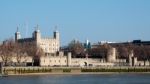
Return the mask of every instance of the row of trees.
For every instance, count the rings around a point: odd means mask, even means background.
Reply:
[[[71,52],[72,52],[73,57],[84,57],[86,52],[85,53],[84,46],[82,45],[83,44],[78,41],[74,40],[70,42],[68,46],[68,51]]]
[[[141,45],[127,44],[121,44],[113,46],[116,47],[119,55],[117,56],[120,58],[127,58],[131,50],[135,51],[134,52],[134,56],[138,58],[138,60],[150,60],[150,45]]]
[[[20,43],[16,42],[12,39],[7,39],[9,40],[5,40],[3,43],[3,44],[0,45],[0,57],[4,65],[5,66],[11,64],[13,60],[16,60],[18,65],[21,65],[22,60],[24,60],[24,62],[26,62],[28,57],[32,57],[32,58],[41,56],[43,53],[41,49],[39,47],[38,49],[34,42],[30,42]]]
[[[94,48],[87,49],[83,47],[85,46],[81,43],[81,42],[73,40],[73,41],[70,42],[67,48],[63,49],[71,52],[72,52],[74,58],[75,57],[85,57],[87,53],[89,57],[94,58],[105,58],[107,55],[108,50],[113,47],[117,49],[117,58],[122,58],[127,59],[129,55],[129,54],[133,49],[134,53],[134,57],[135,55],[138,59],[139,60],[150,60],[150,45],[141,45],[129,44],[131,43],[127,44],[108,44],[98,45]]]
[[[101,58],[106,57],[108,49],[112,48],[111,47],[110,45],[101,45],[96,48],[87,48],[83,45],[85,44],[83,44],[79,41],[74,40],[70,42],[67,47],[66,46],[63,50],[67,52],[72,52],[72,56],[76,58],[76,57],[79,58],[77,57],[82,58],[83,58],[87,56],[88,53],[88,57],[97,58]]]

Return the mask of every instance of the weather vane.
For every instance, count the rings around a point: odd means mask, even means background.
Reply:
[[[35,28],[34,26],[35,30],[39,30],[39,26],[38,23],[36,27]]]
[[[19,27],[17,25],[17,33],[19,31]]]
[[[55,29],[56,32],[58,28],[56,24]]]

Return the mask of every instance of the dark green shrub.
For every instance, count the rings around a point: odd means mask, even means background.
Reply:
[[[71,69],[63,69],[63,72],[71,72]]]

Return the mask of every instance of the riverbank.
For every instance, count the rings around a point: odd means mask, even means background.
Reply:
[[[61,74],[66,75],[71,75],[86,74],[116,74],[131,73],[137,74],[144,73],[149,74],[150,72],[150,67],[4,67],[3,69],[3,73],[5,73],[9,75],[53,75],[58,74],[63,75]]]
[[[150,72],[91,72],[93,73],[87,72],[89,73],[33,73],[19,74],[9,74],[9,76],[33,76],[46,75],[105,75],[118,74],[150,74]]]

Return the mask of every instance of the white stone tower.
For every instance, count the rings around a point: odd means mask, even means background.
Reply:
[[[16,43],[20,38],[21,40],[21,35],[17,26],[17,30],[15,34],[15,39]]]
[[[59,38],[59,31],[57,30],[57,26],[55,26],[54,37],[53,35],[54,39],[55,39],[59,40],[60,36]]]
[[[71,52],[69,52],[67,56],[67,65],[68,67],[71,66],[71,60],[72,56],[71,58]]]
[[[112,48],[108,50],[106,61],[112,63],[116,62],[116,48]]]
[[[56,31],[54,31],[54,34],[52,38],[50,37],[46,37],[42,38],[41,33],[39,29],[39,28],[38,24],[36,28],[35,26],[35,31],[33,32],[32,37],[28,38],[21,38],[20,31],[19,33],[17,28],[17,32],[15,34],[15,40],[20,43],[28,42],[32,42],[36,44],[36,46],[42,49],[44,53],[48,55],[49,54],[50,55],[52,53],[57,53],[55,52],[59,51],[60,47],[60,38],[59,33],[56,29]]]
[[[36,43],[39,43],[41,40],[41,35],[38,25],[37,26],[34,32],[33,33],[33,38],[35,39]]]
[[[57,26],[55,26],[55,30],[53,34],[53,39],[54,37],[55,42],[57,45],[56,44],[57,48],[57,51],[61,50],[60,49],[60,35],[58,29],[57,31]],[[56,47],[55,46],[55,48],[56,48]]]

